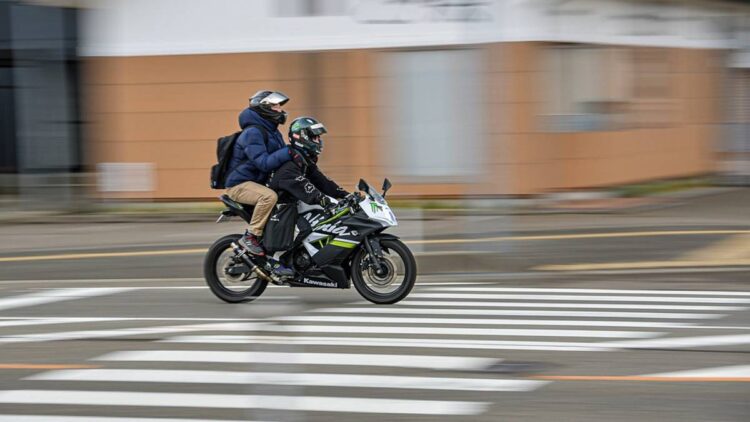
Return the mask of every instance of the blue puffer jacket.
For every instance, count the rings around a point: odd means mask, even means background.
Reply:
[[[277,169],[291,158],[277,125],[261,117],[253,110],[246,108],[239,114],[239,123],[243,131],[235,143],[229,167],[230,171],[224,185],[228,188],[250,180],[260,184],[265,184],[270,173]],[[249,125],[259,125],[266,129],[268,142],[266,146],[263,135],[259,129]]]

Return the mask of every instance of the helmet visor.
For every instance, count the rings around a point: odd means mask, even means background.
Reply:
[[[273,92],[261,100],[260,104],[283,105],[290,100],[283,93],[277,92]]]
[[[309,129],[312,134],[318,136],[327,133],[327,131],[325,127],[322,123],[317,123],[310,126]]]

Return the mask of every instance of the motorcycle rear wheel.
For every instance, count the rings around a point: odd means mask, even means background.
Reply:
[[[380,242],[384,257],[382,263],[385,269],[385,273],[381,275],[376,274],[374,269],[366,263],[370,258],[365,248],[361,248],[354,256],[352,262],[352,277],[353,285],[362,297],[375,304],[394,304],[405,298],[415,285],[417,270],[416,260],[407,246],[397,239],[382,239]]]
[[[226,268],[235,264],[233,259],[234,253],[231,247],[231,242],[237,242],[241,235],[236,234],[226,236],[219,239],[209,248],[204,260],[204,277],[212,293],[220,299],[229,303],[238,303],[252,301],[261,295],[266,288],[268,283],[253,273],[242,274],[234,276],[226,273]]]

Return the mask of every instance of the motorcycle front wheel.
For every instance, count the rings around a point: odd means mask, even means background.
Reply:
[[[407,246],[397,239],[381,239],[380,243],[383,254],[381,262],[382,273],[378,274],[374,262],[375,257],[370,257],[365,248],[358,250],[352,260],[352,279],[354,286],[361,296],[373,303],[380,304],[391,304],[396,303],[405,298],[412,289],[416,281],[417,269],[415,258]]]
[[[267,281],[260,278],[252,271],[242,272],[232,271],[232,267],[247,268],[245,264],[235,256],[230,243],[239,241],[241,235],[235,234],[226,236],[219,239],[209,248],[204,260],[204,277],[212,293],[220,299],[230,303],[237,303],[251,301],[255,299],[263,293],[267,286]]]

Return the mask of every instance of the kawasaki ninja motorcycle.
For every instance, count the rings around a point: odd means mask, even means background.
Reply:
[[[321,206],[311,206],[298,201],[293,243],[287,250],[276,252],[271,258],[252,255],[239,245],[240,234],[228,235],[217,240],[208,250],[204,263],[204,276],[209,287],[218,298],[231,303],[251,301],[259,297],[270,283],[295,287],[307,287],[347,289],[353,285],[364,298],[376,304],[393,304],[405,298],[414,286],[417,273],[416,262],[410,250],[395,236],[383,231],[398,224],[384,197],[391,183],[385,178],[382,195],[360,178],[358,188],[363,194],[352,194],[337,202],[335,212],[326,212]],[[249,222],[252,214],[252,206],[237,203],[225,195],[219,197],[227,207],[216,222],[237,216]],[[294,270],[295,276],[282,278],[273,273],[271,260],[276,260]]]

